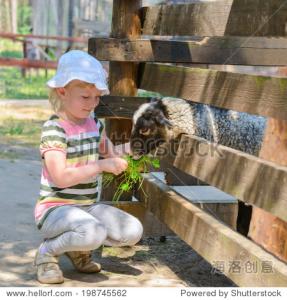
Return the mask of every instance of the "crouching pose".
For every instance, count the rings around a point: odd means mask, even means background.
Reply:
[[[42,283],[60,283],[64,281],[63,274],[58,264],[58,257],[62,254],[66,254],[78,271],[88,273],[101,271],[101,266],[92,260],[91,251],[103,245],[114,246],[134,245],[141,239],[143,228],[139,220],[125,212],[114,207],[96,202],[98,194],[97,175],[105,171],[118,175],[127,168],[127,162],[120,156],[129,153],[129,144],[116,148],[106,136],[101,122],[90,115],[99,103],[99,96],[109,93],[106,83],[106,75],[102,66],[95,58],[84,52],[77,50],[73,50],[61,56],[56,75],[47,84],[50,88],[50,101],[55,113],[43,126],[40,148],[43,164],[40,195],[35,208],[35,217],[36,223],[44,238],[43,242],[36,253],[35,262],[37,269],[37,278]],[[105,159],[97,160],[100,153]]]

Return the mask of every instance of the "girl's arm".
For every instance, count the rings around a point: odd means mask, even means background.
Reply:
[[[94,163],[88,165],[77,167],[66,167],[66,156],[65,152],[52,150],[46,152],[44,156],[45,165],[52,180],[54,184],[60,188],[64,188],[72,186],[80,183],[104,171],[112,173],[118,175],[127,168],[127,163],[125,160],[118,157],[107,159],[100,160]]]
[[[127,155],[131,153],[130,147],[130,143],[129,142],[124,144],[117,145],[115,146],[106,135],[105,131],[103,131],[101,140],[99,146],[99,152],[104,158],[108,158],[121,157],[125,155]]]

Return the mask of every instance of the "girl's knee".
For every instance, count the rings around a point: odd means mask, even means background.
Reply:
[[[141,223],[137,218],[133,218],[133,220],[129,226],[125,233],[126,244],[130,246],[134,245],[139,242],[142,237],[143,233],[143,227]]]
[[[107,230],[105,226],[101,223],[95,221],[87,222],[85,224],[81,224],[78,229],[78,231],[82,238],[82,246],[86,248],[86,249],[89,248],[90,250],[95,249],[102,245],[104,240],[106,240],[107,236]]]

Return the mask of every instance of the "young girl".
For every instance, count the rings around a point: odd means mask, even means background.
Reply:
[[[42,283],[60,283],[64,281],[63,274],[58,265],[58,256],[65,253],[78,271],[89,273],[101,271],[101,265],[91,260],[91,251],[102,245],[114,246],[135,245],[141,238],[143,230],[140,221],[131,215],[112,206],[102,204],[99,202],[95,203],[98,195],[97,176],[104,171],[118,175],[127,168],[127,162],[120,156],[129,153],[129,143],[122,145],[124,147],[114,147],[105,134],[102,122],[90,116],[99,103],[99,96],[109,93],[106,81],[106,74],[101,64],[93,57],[83,51],[73,50],[66,53],[60,58],[56,75],[46,84],[51,88],[49,99],[55,113],[43,126],[40,148],[43,164],[40,195],[35,208],[35,218],[37,226],[44,237],[44,241],[40,246],[36,254],[35,263],[37,270],[37,278]],[[106,159],[98,160],[99,154]]]

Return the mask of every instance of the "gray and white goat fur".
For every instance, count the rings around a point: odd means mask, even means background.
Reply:
[[[133,116],[133,127],[131,137],[131,148],[134,156],[139,156],[150,152],[164,142],[168,142],[172,139],[176,139],[182,133],[195,135],[210,141],[252,154],[257,156],[260,150],[266,125],[266,118],[239,112],[217,108],[202,104],[198,104],[193,102],[177,98],[165,97],[161,99],[157,98],[153,98],[150,103],[147,103],[140,106]]]

